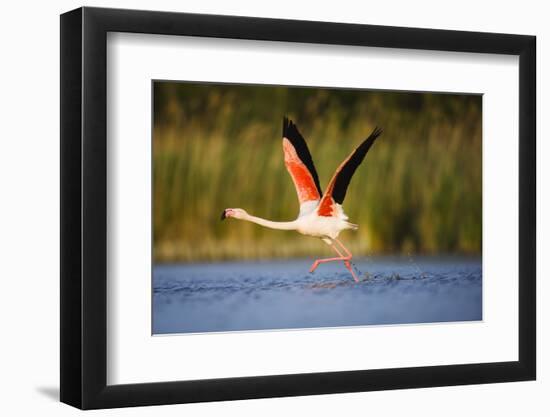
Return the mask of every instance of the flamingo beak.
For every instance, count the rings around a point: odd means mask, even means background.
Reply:
[[[222,221],[227,218],[226,214],[226,210],[224,210],[221,215],[221,218],[220,218]]]

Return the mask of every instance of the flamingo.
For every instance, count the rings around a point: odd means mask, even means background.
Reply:
[[[344,230],[358,230],[358,225],[348,222],[348,217],[344,212],[342,206],[350,180],[358,167],[364,159],[368,151],[382,132],[378,127],[339,165],[329,183],[325,193],[323,194],[312,158],[305,140],[294,123],[284,116],[283,123],[282,141],[285,164],[295,186],[300,206],[298,218],[292,221],[272,221],[251,215],[241,208],[226,208],[221,215],[221,220],[232,218],[252,222],[264,227],[280,230],[294,230],[301,234],[319,238],[331,247],[337,256],[328,258],[316,259],[309,270],[312,274],[322,263],[341,261],[352,276],[355,282],[360,282],[351,264],[352,254],[337,237]]]

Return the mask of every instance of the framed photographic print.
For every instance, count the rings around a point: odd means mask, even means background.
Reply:
[[[85,409],[531,380],[536,376],[535,258],[535,37],[528,36],[146,11],[82,8],[61,15],[61,401]]]

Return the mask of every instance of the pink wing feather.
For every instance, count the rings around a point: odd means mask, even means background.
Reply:
[[[300,205],[312,201],[319,201],[322,194],[317,173],[314,166],[307,144],[294,123],[286,118],[284,118],[283,125],[283,148],[285,165],[292,179],[295,186]]]

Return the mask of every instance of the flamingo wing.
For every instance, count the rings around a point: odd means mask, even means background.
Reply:
[[[345,197],[351,179],[357,168],[364,159],[369,149],[382,132],[377,126],[373,131],[340,165],[335,172],[318,206],[317,211],[318,215],[329,217],[339,215],[338,205],[341,205]]]
[[[307,145],[304,139],[293,122],[285,117],[283,121],[283,148],[285,165],[294,183],[300,204],[300,215],[312,210],[317,206],[322,194],[318,176],[310,153]]]

